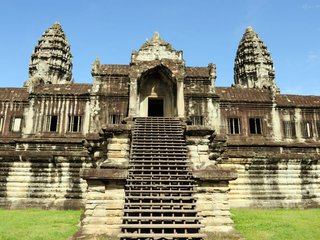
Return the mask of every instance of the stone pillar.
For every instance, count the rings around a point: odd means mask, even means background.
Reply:
[[[202,217],[201,223],[204,225],[203,232],[208,233],[225,233],[234,231],[233,222],[231,218],[229,201],[228,197],[229,189],[229,181],[237,178],[237,174],[236,171],[230,170],[225,170],[217,168],[216,169],[204,170],[194,170],[193,175],[197,181],[198,185],[197,190],[195,196],[197,199],[197,210],[200,217]]]
[[[138,105],[137,98],[137,80],[135,77],[134,79],[130,79],[130,86],[129,107],[129,111],[128,116],[131,117],[136,117],[138,113],[137,110]]]
[[[184,93],[184,82],[181,80],[177,80],[177,111],[178,117],[183,118],[185,117],[185,110]]]
[[[120,234],[121,230],[120,226],[122,222],[123,211],[125,199],[125,194],[124,187],[128,172],[126,169],[83,169],[81,172],[81,177],[87,181],[88,188],[85,206],[84,217],[82,220],[80,229],[72,239],[95,239],[98,237],[109,239],[117,239],[118,234]]]
[[[228,195],[230,190],[229,185],[229,181],[237,179],[237,170],[225,169],[217,165],[217,160],[221,160],[221,154],[224,150],[224,143],[223,139],[219,139],[215,134],[213,129],[207,126],[187,126],[185,131],[187,144],[188,158],[191,164],[192,172],[194,178],[197,182],[197,186],[195,196],[197,200],[196,207],[198,213],[201,218],[201,222],[203,226],[202,231],[209,236],[212,234],[220,234],[233,232],[233,222],[231,218],[229,200]]]

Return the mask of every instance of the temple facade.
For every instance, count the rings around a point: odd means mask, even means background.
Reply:
[[[232,228],[229,207],[320,207],[320,162],[320,96],[282,95],[276,84],[273,62],[267,47],[251,27],[247,28],[239,44],[234,63],[234,83],[229,87],[216,87],[216,65],[211,63],[203,67],[191,67],[186,65],[182,51],[177,51],[156,33],[131,55],[131,61],[127,65],[103,64],[97,58],[92,66],[93,83],[81,84],[74,82],[72,75],[72,56],[69,43],[59,23],[55,23],[42,35],[31,56],[29,67],[29,77],[22,88],[0,88],[0,207],[13,208],[37,207],[65,209],[86,207],[87,225],[94,216],[94,210],[90,208],[90,201],[103,198],[108,203],[112,202],[109,212],[114,212],[109,228],[117,234],[123,207],[124,184],[130,164],[132,129],[135,119],[148,117],[178,119],[182,122],[190,168],[199,185],[196,193],[200,202],[196,207],[203,218],[206,231],[212,231],[211,226],[226,232]],[[111,192],[115,199],[106,197]],[[90,235],[90,228],[84,229]]]

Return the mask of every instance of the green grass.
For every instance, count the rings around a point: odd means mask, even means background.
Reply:
[[[232,217],[235,223],[235,228],[246,240],[316,240],[320,239],[320,209],[310,209],[306,210],[296,209],[280,209],[272,210],[250,209],[232,209]],[[81,211],[64,211],[42,210],[33,209],[27,210],[6,210],[0,209],[0,240],[55,240],[65,240],[72,236],[77,231],[81,213]],[[235,233],[227,235],[212,235],[207,239],[222,240],[234,240],[239,239],[239,235]]]
[[[66,240],[76,232],[78,228],[78,224],[80,219],[81,211],[67,211],[45,210],[32,209],[26,210],[6,210],[0,209],[0,240],[22,240]]]
[[[250,240],[320,240],[320,209],[275,209],[271,210],[243,209],[232,209],[233,219],[235,223],[235,227],[245,239]]]

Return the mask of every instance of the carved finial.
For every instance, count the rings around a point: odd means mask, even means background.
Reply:
[[[152,38],[152,41],[159,40],[160,39],[159,32],[155,32]]]
[[[97,56],[93,64],[96,65],[100,65],[100,60],[98,56]]]
[[[246,31],[254,31],[252,26],[248,26],[246,29]]]
[[[100,60],[98,56],[97,56],[95,60],[92,65],[92,73],[97,74],[99,72],[100,68]]]

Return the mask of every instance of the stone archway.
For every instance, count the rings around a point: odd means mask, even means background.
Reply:
[[[158,66],[145,72],[138,81],[138,95],[139,115],[140,117],[155,116],[173,117],[177,116],[177,87],[176,80],[170,76],[172,76],[170,70],[163,66]]]

